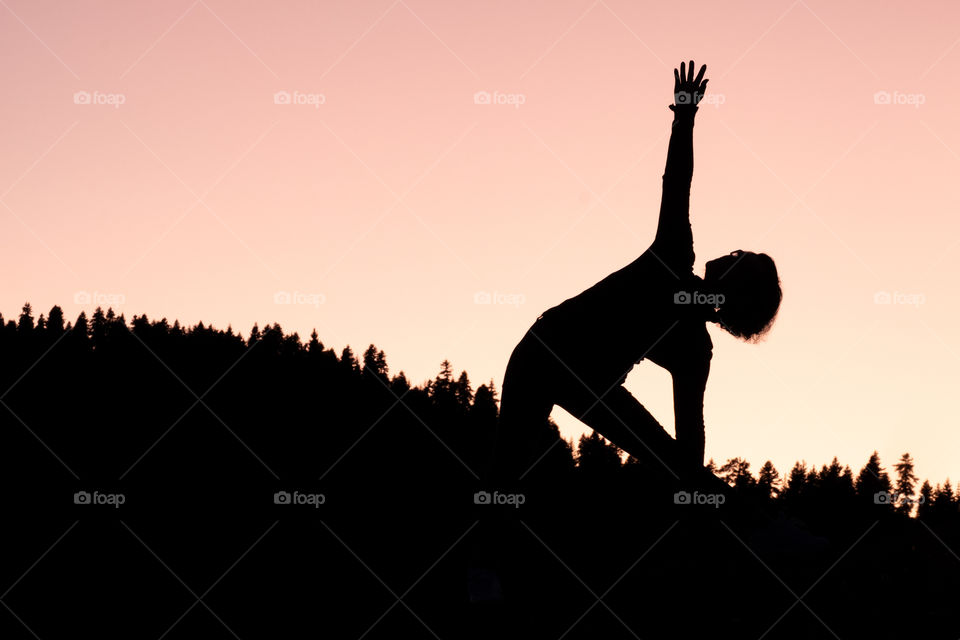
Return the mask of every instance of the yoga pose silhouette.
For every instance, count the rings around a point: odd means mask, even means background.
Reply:
[[[509,359],[501,391],[500,427],[495,455],[501,479],[510,483],[527,474],[557,438],[547,418],[557,404],[628,453],[652,465],[660,465],[679,479],[693,479],[703,472],[704,442],[703,399],[713,348],[705,323],[714,322],[741,339],[754,342],[771,327],[782,298],[776,266],[770,256],[739,250],[706,263],[703,279],[693,273],[694,255],[689,205],[693,166],[693,125],[706,85],[704,65],[695,78],[692,60],[675,71],[673,121],[665,169],[658,227],[653,243],[637,259],[586,290],[543,313],[520,340]],[[647,358],[672,374],[676,440],[670,436],[622,384],[633,365]]]

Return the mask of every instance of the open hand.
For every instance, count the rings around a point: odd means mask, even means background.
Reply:
[[[703,65],[695,79],[693,75],[694,69],[694,63],[691,59],[688,70],[682,61],[679,71],[675,68],[674,73],[675,80],[674,91],[675,104],[668,107],[675,112],[679,109],[683,110],[697,105],[703,97],[708,80],[703,79],[707,67]]]

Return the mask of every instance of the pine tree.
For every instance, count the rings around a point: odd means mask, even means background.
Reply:
[[[895,467],[897,474],[896,488],[897,500],[896,509],[898,513],[909,516],[913,509],[914,499],[914,488],[918,479],[914,472],[914,463],[909,453],[904,453]]]
[[[441,370],[433,381],[432,388],[434,395],[441,394],[441,395],[452,392],[453,379],[451,363],[445,358],[441,364]]]
[[[494,391],[487,385],[482,384],[475,392],[471,409],[472,413],[478,416],[482,422],[491,421],[495,420],[498,414],[498,408],[496,402]]]
[[[341,351],[340,362],[341,369],[348,374],[359,374],[361,371],[360,365],[351,347],[348,345]]]
[[[767,460],[758,472],[757,487],[761,495],[765,498],[769,498],[774,496],[779,493],[779,483],[780,477],[778,472],[771,461]]]
[[[132,322],[132,330],[135,335],[143,339],[147,339],[151,332],[151,326],[146,315],[139,315],[141,316],[134,315]]]
[[[793,467],[787,477],[781,496],[786,501],[796,504],[806,495],[808,474],[805,462],[797,461]]]
[[[389,379],[388,370],[385,353],[381,350],[378,351],[374,344],[370,344],[363,354],[363,372],[369,376],[376,376],[385,382]]]
[[[454,393],[459,405],[464,411],[469,410],[470,406],[473,401],[474,394],[466,371],[462,371],[454,386]]]
[[[87,348],[89,344],[89,331],[88,320],[85,312],[81,311],[74,325],[71,330],[70,341],[81,348]]]
[[[956,514],[957,507],[951,483],[948,477],[942,487],[938,484],[933,493],[932,506],[931,513],[938,518],[944,519]]]
[[[861,470],[856,480],[855,487],[856,493],[862,502],[868,504],[876,504],[886,509],[891,509],[891,485],[888,474],[883,470],[878,453],[874,451],[867,463]]]
[[[491,378],[487,386],[490,391],[493,400],[496,404],[499,400],[499,396],[494,380]]]
[[[841,489],[843,469],[839,463],[838,458],[834,457],[829,465],[823,465],[817,479],[818,487],[822,493],[831,496],[838,496]]]
[[[718,473],[728,484],[739,489],[755,486],[756,482],[750,471],[750,463],[744,459],[736,457],[730,459],[723,465],[719,468]]]
[[[593,431],[589,436],[585,434],[581,436],[576,457],[577,466],[585,471],[593,473],[614,471],[621,466],[621,452],[617,447],[600,436],[597,432]]]
[[[391,379],[390,387],[393,392],[398,398],[402,398],[411,388],[404,372],[402,370]]]
[[[388,367],[385,353],[383,350],[379,350],[376,356],[375,361],[378,371],[380,371],[386,379],[389,375],[389,367]]]
[[[841,478],[841,485],[845,493],[849,496],[855,496],[855,482],[852,471],[849,465],[845,465]]]
[[[440,371],[433,381],[429,382],[428,389],[432,401],[434,405],[445,411],[453,412],[458,405],[456,394],[451,363],[445,359],[442,361]]]
[[[928,519],[932,509],[934,491],[928,480],[924,480],[919,492],[918,500],[918,504],[916,516],[919,519]]]
[[[22,308],[17,327],[18,332],[22,335],[27,335],[32,333],[34,329],[34,319],[32,313],[32,305],[27,301]]]
[[[64,318],[62,308],[55,304],[50,311],[47,320],[47,334],[57,339],[64,331]]]
[[[307,348],[308,353],[314,355],[318,355],[324,351],[324,345],[319,341],[318,334],[314,327],[310,335],[310,339],[308,343]]]
[[[90,322],[90,334],[92,345],[95,350],[102,347],[105,341],[107,328],[107,322],[105,314],[101,307],[98,306],[95,310]]]
[[[369,376],[380,376],[381,374],[377,365],[377,349],[372,342],[364,352],[362,357],[363,365],[363,372]]]

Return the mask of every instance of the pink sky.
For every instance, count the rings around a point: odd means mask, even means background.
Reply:
[[[888,468],[904,450],[913,453],[921,478],[960,480],[956,407],[960,338],[954,330],[960,310],[955,279],[960,253],[956,66],[960,60],[960,4],[803,1],[641,5],[623,0],[459,3],[419,0],[366,2],[74,2],[0,0],[3,153],[0,158],[0,310],[11,319],[28,299],[40,313],[59,303],[71,319],[97,305],[76,303],[78,292],[113,297],[117,311],[243,329],[273,321],[306,337],[315,326],[326,346],[360,352],[371,342],[386,351],[392,373],[401,369],[417,384],[435,375],[444,357],[475,382],[500,381],[511,349],[537,315],[636,258],[653,239],[669,128],[673,67],[688,59],[708,65],[708,101],[697,116],[692,211],[698,274],[706,260],[738,248],[768,252],[778,263],[785,295],[778,322],[764,344],[748,346],[711,327],[715,350],[705,409],[708,457],[772,460],[784,474],[797,458],[823,465],[836,455],[857,470],[876,447]],[[626,385],[668,428],[672,428],[670,375],[645,361],[633,371]],[[566,436],[578,437],[584,427],[557,408],[553,414]],[[476,293],[500,293],[520,304],[475,304]],[[302,294],[303,304],[274,304],[280,291]],[[505,104],[475,104],[478,91],[488,91]],[[305,104],[275,104],[280,90]],[[77,91],[106,104],[76,104]],[[890,292],[892,304],[876,304],[876,292]]]

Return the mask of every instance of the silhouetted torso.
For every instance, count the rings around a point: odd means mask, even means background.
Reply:
[[[674,121],[663,182],[663,197],[656,239],[646,251],[635,260],[581,293],[544,312],[530,330],[576,375],[600,393],[623,381],[634,364],[646,358],[675,374],[704,368],[712,356],[712,344],[707,330],[703,305],[678,302],[676,295],[703,291],[703,280],[693,273],[694,256],[689,214],[689,196],[693,165],[692,133],[695,108],[687,114],[678,115]]]
[[[675,303],[675,295],[682,292],[691,293],[700,289],[701,279],[692,273],[674,275],[657,257],[656,253],[649,250],[634,261],[581,293],[544,312],[531,329],[560,360],[587,383],[600,386],[602,391],[623,381],[634,364],[646,358],[672,372],[710,359],[712,344],[699,308],[695,305]]]

